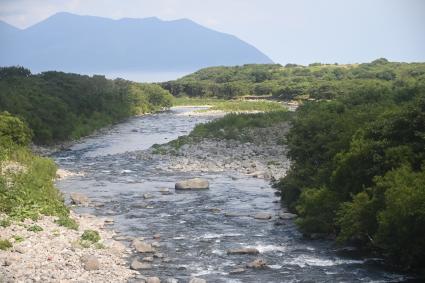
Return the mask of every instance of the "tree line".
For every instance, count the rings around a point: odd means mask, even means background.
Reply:
[[[271,96],[280,100],[305,99],[333,99],[339,96],[346,94],[355,89],[360,85],[366,84],[372,81],[378,84],[390,86],[405,81],[412,81],[424,76],[425,72],[425,63],[404,63],[390,62],[382,57],[370,63],[345,65],[313,63],[308,66],[289,64],[282,66],[278,64],[257,64],[229,67],[215,67],[205,68],[177,80],[161,83],[161,85],[175,96],[202,97],[213,97],[230,99],[242,96]]]
[[[0,111],[7,111],[16,116],[29,126],[35,143],[47,144],[81,137],[90,133],[94,130],[119,121],[133,115],[156,111],[162,108],[171,106],[171,96],[168,91],[162,89],[159,85],[135,83],[121,79],[110,80],[98,75],[90,76],[51,71],[33,75],[29,70],[22,67],[2,67],[0,71]]]

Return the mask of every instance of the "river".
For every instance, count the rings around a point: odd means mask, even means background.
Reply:
[[[60,168],[75,172],[83,172],[84,176],[74,176],[57,182],[58,187],[66,194],[73,192],[85,193],[97,206],[87,208],[76,208],[77,212],[85,212],[114,219],[113,229],[123,235],[151,239],[156,234],[161,235],[159,250],[168,260],[155,259],[152,270],[142,271],[143,275],[153,275],[163,278],[172,277],[186,283],[193,276],[203,278],[210,282],[391,282],[406,280],[404,276],[385,270],[378,259],[356,257],[352,254],[344,254],[329,241],[305,239],[297,230],[292,220],[256,220],[248,216],[260,212],[278,213],[282,209],[274,190],[268,182],[233,172],[211,173],[180,173],[161,169],[167,165],[154,160],[139,160],[134,152],[147,149],[156,143],[165,143],[189,132],[196,124],[209,121],[214,117],[180,115],[194,109],[178,108],[162,113],[132,118],[102,133],[84,139],[69,149],[57,153],[54,157]],[[174,182],[189,177],[201,177],[210,180],[209,191],[174,192]],[[242,266],[260,256],[268,262],[268,268],[257,270],[249,269],[239,274],[229,274],[236,266]],[[226,250],[240,247],[254,247],[260,251],[260,255],[227,255]],[[163,195],[162,188],[169,188],[172,193]],[[225,213],[237,213],[239,217],[227,217]],[[146,198],[147,192],[153,198]]]

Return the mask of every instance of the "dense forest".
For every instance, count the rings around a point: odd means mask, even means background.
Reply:
[[[119,121],[130,116],[154,111],[171,106],[171,95],[159,86],[152,84],[142,84],[126,81],[121,79],[109,80],[102,76],[88,76],[58,72],[46,72],[34,75],[28,70],[21,67],[0,68],[0,111],[6,111],[18,117],[27,124],[32,132],[34,142],[44,144],[73,139],[89,134],[94,130]]]
[[[390,86],[395,83],[415,80],[421,77],[423,79],[425,72],[425,63],[399,63],[389,62],[382,57],[370,63],[346,65],[313,63],[308,66],[289,64],[283,66],[276,64],[234,66],[236,67],[212,67],[203,69],[177,80],[162,83],[161,85],[175,96],[204,97],[214,97],[230,99],[240,96],[272,96],[277,99],[283,100],[302,99],[332,99],[344,94],[349,93],[360,85],[374,83],[384,86]]]
[[[405,268],[423,268],[425,260],[425,77],[420,69],[409,72],[415,72],[417,79],[400,80],[390,85],[372,80],[347,91],[346,95],[327,101],[311,101],[304,104],[298,109],[292,121],[292,127],[287,137],[287,144],[292,165],[288,174],[278,184],[282,191],[283,199],[291,210],[299,214],[298,224],[305,235],[334,235],[338,242],[354,244],[367,249],[377,251],[387,256],[392,262]]]

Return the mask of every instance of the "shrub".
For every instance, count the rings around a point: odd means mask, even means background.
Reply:
[[[81,240],[84,241],[88,241],[92,243],[97,243],[101,239],[99,234],[98,231],[92,230],[85,230],[81,236]]]

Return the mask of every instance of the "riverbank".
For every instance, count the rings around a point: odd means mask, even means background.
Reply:
[[[55,221],[57,217],[44,216],[35,221],[28,219],[22,222],[14,222],[9,226],[1,229],[1,239],[8,239],[13,246],[8,250],[0,250],[0,282],[126,282],[137,273],[128,267],[127,258],[130,254],[130,250],[120,242],[113,240],[116,234],[107,227],[109,219],[95,217],[91,215],[81,215],[71,212],[70,218],[74,219],[78,224],[79,228],[75,230],[60,226]],[[90,245],[82,241],[83,231],[98,231],[100,238],[99,242]]]

